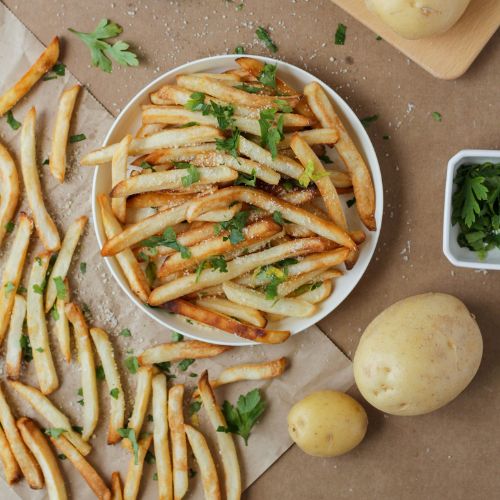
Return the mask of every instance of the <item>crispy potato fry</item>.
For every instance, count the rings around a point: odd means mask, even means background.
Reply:
[[[18,481],[22,478],[22,472],[11,450],[9,443],[5,434],[2,428],[0,426],[0,460],[3,466],[5,481],[10,485]]]
[[[174,148],[182,146],[190,146],[208,142],[213,142],[219,138],[223,138],[223,133],[214,127],[208,126],[193,126],[185,128],[166,129],[151,135],[144,138],[135,138],[130,142],[128,153],[130,155],[139,155],[152,152],[159,149],[166,148]],[[112,144],[89,153],[82,158],[80,164],[86,166],[93,166],[111,162],[113,155],[119,144]]]
[[[181,299],[177,299],[165,303],[163,307],[167,310],[171,312],[183,315],[203,324],[208,325],[231,334],[237,335],[243,338],[257,342],[271,344],[283,343],[290,335],[290,331],[269,330],[245,324],[223,315]]]
[[[311,284],[318,281],[326,279],[328,277],[338,277],[342,276],[342,272],[338,270],[325,271],[325,269],[320,269],[312,272],[302,274],[294,278],[288,280],[278,285],[277,290],[278,295],[282,297],[288,296],[292,294],[296,290],[302,286],[307,284]],[[328,272],[329,276],[325,276]]]
[[[292,223],[285,223],[283,227],[284,227],[286,234],[295,238],[311,237],[316,235],[313,231],[311,231],[305,227]]]
[[[335,127],[331,128],[320,128],[296,132],[286,134],[283,140],[278,145],[279,149],[287,148],[291,146],[291,141],[294,135],[297,134],[310,146],[320,144],[336,144],[339,139],[339,133]]]
[[[62,353],[64,358],[68,364],[71,362],[71,346],[70,329],[68,319],[66,315],[65,308],[66,304],[70,302],[68,281],[67,278],[64,282],[66,291],[66,298],[57,298],[54,307],[54,313],[52,313],[54,320],[54,327],[56,336]]]
[[[81,86],[77,84],[63,92],[59,100],[58,106],[52,138],[51,152],[49,158],[49,167],[52,174],[60,183],[64,182],[66,167],[66,149],[67,145],[71,119],[78,94],[80,90]]]
[[[127,178],[128,158],[128,150],[132,137],[129,133],[122,139],[118,145],[118,147],[113,154],[111,167],[112,173],[112,184],[113,188],[122,182],[125,182]],[[122,224],[126,222],[126,213],[127,199],[116,199],[112,198],[111,203],[113,212],[118,220]]]
[[[72,325],[77,349],[81,375],[81,384],[83,395],[84,405],[82,409],[83,417],[83,426],[82,439],[87,442],[94,432],[97,425],[99,414],[99,406],[95,365],[92,348],[92,344],[85,318],[79,307],[73,303],[68,303],[65,307],[66,316]]]
[[[216,467],[209,448],[203,434],[190,425],[185,424],[184,428],[192,450],[198,464],[201,476],[205,499],[208,500],[221,500],[221,495],[218,477]]]
[[[80,434],[73,430],[70,422],[67,416],[63,413],[44,395],[37,389],[33,387],[17,381],[10,381],[9,383],[22,398],[27,402],[43,417],[54,427],[65,429],[65,435],[71,442],[83,455],[87,455],[92,449],[91,445],[82,440]]]
[[[319,195],[319,191],[317,190],[316,186],[312,187],[308,187],[310,188],[287,192],[285,191],[277,194],[277,198],[278,197],[291,204],[297,206],[302,205],[306,203],[315,199]]]
[[[51,351],[43,303],[43,294],[44,284],[51,254],[48,251],[35,257],[32,266],[29,279],[27,297],[27,325],[28,333],[33,353],[33,359],[40,389],[46,396],[56,390],[60,386]]]
[[[31,67],[19,80],[0,97],[0,117],[6,113],[23,97],[24,97],[35,84],[44,74],[52,68],[57,61],[59,56],[59,41],[58,37],[54,37],[50,43]]]
[[[234,201],[239,201],[256,206],[271,213],[279,211],[284,219],[309,228],[317,234],[353,250],[356,249],[356,245],[345,231],[331,222],[320,218],[309,212],[268,194],[263,192],[247,188],[239,187],[231,187],[222,189],[211,195],[193,201],[187,209],[186,214],[187,221],[192,221],[198,216],[207,211],[216,209],[225,206]]]
[[[142,366],[137,370],[136,387],[136,391],[133,411],[128,423],[128,428],[134,430],[136,436],[139,436],[149,404],[151,396],[152,386],[153,368],[150,366]],[[123,441],[124,446],[128,448],[131,442],[127,441]]]
[[[150,293],[150,287],[144,272],[140,266],[132,251],[128,248],[124,248],[122,251],[118,252],[115,256],[127,280],[132,291],[144,302],[146,302]],[[104,230],[108,240],[122,233],[122,229],[120,224],[113,214],[110,202],[106,195],[100,194],[98,198]]]
[[[164,189],[174,190],[183,186],[183,179],[187,176],[185,168],[144,174],[129,178],[122,181],[112,189],[111,196],[114,198],[124,197],[136,194]],[[203,168],[198,168],[199,180],[193,184],[200,187],[204,185],[210,184],[230,182],[235,181],[238,175],[236,171],[228,167],[220,166],[221,167]]]
[[[207,358],[216,356],[232,348],[227,346],[212,344],[195,340],[186,340],[184,341],[158,344],[145,350],[142,354],[138,356],[138,360],[141,365],[150,365],[163,362],[178,361],[186,358],[195,359]]]
[[[149,435],[138,441],[138,445],[137,462],[134,455],[130,456],[128,468],[123,491],[123,496],[124,500],[137,500],[140,484],[143,474],[144,459],[153,439],[152,435]]]
[[[196,218],[196,222],[220,222],[229,220],[233,218],[238,212],[242,210],[242,203],[237,203],[227,208],[223,208],[207,212],[203,214]]]
[[[184,429],[183,404],[184,390],[184,385],[180,384],[176,384],[168,391],[168,423],[170,430],[170,434],[172,450],[173,489],[175,499],[181,499],[186,493],[188,489],[188,466],[186,437]]]
[[[56,458],[46,438],[36,423],[33,420],[23,417],[17,420],[16,424],[21,434],[23,440],[35,458],[39,465],[43,474],[47,488],[47,493],[50,500],[66,500],[68,497],[64,481]]]
[[[17,427],[13,416],[2,389],[0,385],[0,423],[8,442],[11,451],[29,485],[33,489],[41,489],[44,485],[44,478],[37,462],[22,439]],[[12,382],[13,385],[18,382]]]
[[[234,441],[231,433],[220,432],[216,432],[217,441],[224,471],[225,483],[225,491],[227,500],[236,500],[240,499],[242,490],[240,469]],[[208,372],[205,370],[200,377],[198,384],[198,389],[202,400],[203,406],[215,432],[220,427],[227,427],[227,423],[221,410],[217,404],[213,390],[208,380]]]
[[[142,138],[147,137],[164,129],[165,127],[164,125],[160,124],[143,124],[138,130],[135,135],[136,138]]]
[[[120,474],[118,471],[116,471],[112,473],[111,478],[111,499],[114,500],[123,500],[123,494],[121,481]]]
[[[22,171],[28,202],[32,212],[36,228],[46,250],[51,251],[57,251],[60,247],[60,238],[56,227],[44,204],[40,181],[36,159],[36,149],[35,128],[36,112],[33,106],[26,116],[22,126],[21,135],[21,163]]]
[[[232,73],[206,73],[200,72],[198,73],[194,73],[193,76],[210,78],[218,80],[226,80],[236,82],[236,83],[241,81],[241,77],[236,74]]]
[[[152,386],[152,410],[154,426],[153,432],[154,446],[158,479],[158,496],[159,500],[173,500],[173,476],[171,459],[170,454],[168,421],[167,408],[167,379],[163,373],[159,373],[153,377]]]
[[[101,477],[88,461],[84,458],[78,449],[72,445],[69,439],[66,439],[67,433],[65,433],[58,438],[50,437],[52,443],[60,453],[65,455],[67,458],[77,470],[88,485],[92,490],[98,499],[103,500],[111,500],[111,492]]]
[[[265,317],[256,309],[243,305],[234,303],[225,299],[210,297],[197,299],[195,302],[198,306],[223,314],[227,316],[237,318],[242,321],[258,327],[265,327],[266,323]]]
[[[286,258],[327,250],[330,243],[320,238],[304,238],[299,240],[290,241],[256,253],[239,257],[227,263],[227,273],[221,273],[217,270],[211,269],[204,269],[198,276],[194,273],[188,274],[156,288],[152,291],[148,300],[148,304],[157,306],[184,295],[237,278],[239,276],[260,266],[267,265]]]
[[[172,161],[191,161],[196,155],[216,151],[216,145],[213,143],[202,143],[204,144],[186,147],[182,147],[164,148],[158,149],[147,155],[141,158],[139,162],[137,160],[133,162],[133,165],[140,165],[140,163],[145,162],[153,165],[157,165]]]
[[[12,380],[17,380],[20,374],[22,358],[21,338],[23,334],[23,325],[26,315],[26,301],[23,296],[16,294],[10,320],[10,325],[7,337],[7,350],[5,362],[6,366],[7,377]]]
[[[113,347],[106,332],[99,328],[91,328],[90,333],[96,350],[100,358],[104,373],[110,399],[110,416],[107,440],[108,444],[116,444],[121,438],[117,430],[124,427],[125,416],[125,398],[123,389],[121,383],[120,376],[115,359]]]
[[[363,158],[348,133],[334,109],[330,101],[319,84],[315,82],[311,82],[305,86],[304,93],[307,97],[309,105],[323,127],[333,127],[337,129],[339,134],[339,139],[335,146],[335,148],[344,162],[351,176],[356,202],[356,208],[362,221],[369,230],[376,230],[375,211],[375,194],[370,172]]]
[[[349,174],[345,172],[338,170],[326,170],[329,174],[331,180],[336,188],[347,189],[352,187],[352,181]]]
[[[262,311],[280,314],[292,317],[308,317],[312,315],[316,312],[317,308],[313,305],[299,299],[289,298],[279,298],[279,301],[267,299],[265,294],[229,281],[222,284],[223,289],[228,299],[234,302],[256,308]]]
[[[297,296],[304,300],[313,304],[319,303],[327,299],[331,294],[333,290],[333,284],[331,279],[326,279],[328,280],[323,281],[319,287],[310,290],[298,295]]]
[[[5,147],[0,142],[0,246],[5,236],[9,222],[13,219],[19,199],[20,189],[18,172],[14,160]]]
[[[73,254],[82,235],[88,220],[88,216],[81,216],[70,225],[65,235],[49,278],[48,277],[45,299],[45,313],[49,312],[58,297],[58,293],[56,285],[56,281],[59,277],[64,283],[67,275]],[[60,298],[65,298],[61,296]]]
[[[140,208],[162,207],[171,208],[182,204],[192,199],[193,197],[191,193],[174,193],[167,191],[156,191],[154,192],[150,192],[134,195],[126,199],[127,208],[133,209]]]

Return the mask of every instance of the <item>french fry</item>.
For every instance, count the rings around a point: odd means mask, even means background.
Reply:
[[[143,138],[134,138],[130,143],[128,153],[130,155],[139,155],[152,152],[159,149],[166,148],[172,148],[195,145],[207,142],[215,142],[215,139],[222,138],[224,134],[214,127],[208,126],[194,126],[186,128],[167,129]],[[82,158],[80,162],[82,166],[93,166],[111,162],[113,155],[119,144],[112,144],[89,153]]]
[[[225,483],[225,491],[227,500],[236,500],[240,499],[242,490],[241,481],[241,475],[235,445],[231,434],[223,432],[216,432],[218,445],[224,471]],[[208,373],[205,369],[200,378],[198,384],[198,389],[202,400],[203,406],[215,432],[220,427],[227,427],[227,423],[221,410],[217,404],[213,390],[208,380]]]
[[[165,162],[174,161],[191,161],[196,155],[215,151],[217,146],[213,143],[204,143],[202,144],[193,146],[183,147],[164,148],[158,149],[147,155],[141,158],[139,163],[136,161],[133,162],[134,165],[144,162],[154,165],[164,164]]]
[[[246,306],[247,305],[236,304],[232,302],[221,298],[208,297],[198,299],[194,302],[198,305],[202,307],[225,315],[231,317],[237,318],[242,321],[258,327],[265,327],[266,321],[265,317],[257,309]]]
[[[152,410],[154,426],[153,431],[154,446],[158,479],[158,496],[159,500],[173,500],[173,476],[169,445],[169,436],[167,406],[167,379],[163,373],[159,373],[153,377],[152,386]]]
[[[51,251],[57,251],[60,247],[60,238],[56,227],[44,204],[40,181],[36,159],[36,149],[35,128],[36,112],[34,106],[28,112],[23,123],[21,133],[21,166],[26,193],[29,205],[33,214],[34,224],[46,250]]]
[[[226,80],[236,82],[236,83],[241,81],[241,80],[240,76],[233,73],[206,73],[200,72],[198,73],[194,73],[193,76],[210,78],[218,80]]]
[[[73,430],[70,422],[67,416],[63,413],[44,395],[37,389],[33,387],[17,381],[9,381],[11,387],[43,417],[55,427],[64,429],[65,435],[69,440],[78,450],[82,455],[87,455],[92,449],[91,445],[82,440],[80,434]]]
[[[66,304],[70,302],[68,281],[67,278],[64,282],[66,293],[66,298],[57,298],[52,315],[54,319],[54,327],[57,340],[64,358],[68,364],[71,362],[71,348],[70,329],[68,319],[66,315],[65,308]]]
[[[163,307],[167,310],[174,313],[180,314],[206,325],[208,325],[231,334],[234,334],[246,339],[261,343],[275,344],[284,342],[290,335],[290,331],[269,330],[245,324],[223,315],[181,299],[177,299],[167,302]]]
[[[297,134],[310,146],[321,144],[336,144],[339,139],[339,133],[336,128],[319,128],[315,129],[307,130],[285,134],[284,139],[278,144],[278,148],[281,149],[287,148],[291,146],[291,141],[295,134]]]
[[[0,116],[4,115],[8,111],[13,108],[16,103],[29,92],[29,91],[42,76],[54,66],[58,59],[59,55],[59,41],[58,37],[54,37],[50,43],[31,67],[19,80],[0,97]]]
[[[288,242],[252,254],[241,256],[227,263],[227,273],[222,273],[213,269],[204,269],[197,275],[193,273],[183,276],[154,289],[151,293],[147,303],[157,306],[187,294],[234,279],[251,270],[287,258],[314,252],[320,252],[328,249],[330,243],[320,238],[304,238]]]
[[[76,343],[81,374],[81,383],[84,405],[82,410],[83,416],[83,426],[82,439],[87,442],[92,435],[97,425],[99,413],[99,406],[95,365],[92,349],[92,345],[87,324],[83,314],[78,306],[73,303],[68,303],[65,307],[66,316],[72,325]]]
[[[112,473],[111,478],[111,499],[114,500],[123,500],[123,494],[121,481],[120,474],[118,471],[116,471]]]
[[[81,86],[77,84],[63,92],[59,100],[55,123],[52,138],[52,144],[49,159],[49,167],[52,174],[60,183],[64,182],[66,167],[66,149],[67,145],[71,119],[78,94],[80,90]]]
[[[370,172],[364,160],[356,146],[352,140],[328,98],[319,84],[315,82],[311,82],[305,86],[304,93],[307,97],[309,105],[323,127],[333,127],[337,129],[339,134],[339,139],[335,146],[335,148],[344,162],[351,176],[356,202],[356,208],[361,219],[365,226],[370,230],[376,230],[375,211],[375,194]]]
[[[145,350],[137,359],[142,366],[165,362],[178,361],[186,358],[195,359],[207,358],[216,356],[232,348],[227,346],[212,344],[195,340],[186,340],[184,341],[158,344]]]
[[[111,167],[112,173],[112,184],[113,188],[122,182],[126,181],[127,177],[128,159],[128,149],[133,136],[129,134],[122,139],[118,145],[118,147],[113,154]],[[111,203],[113,212],[118,220],[122,224],[126,222],[126,215],[127,199],[116,199],[112,198]]]
[[[133,410],[132,414],[128,422],[128,428],[134,430],[136,436],[139,436],[149,404],[151,396],[152,386],[153,368],[150,366],[142,366],[137,370],[136,385],[136,391]],[[129,441],[123,441],[124,446],[128,448],[130,443]]]
[[[282,192],[277,194],[278,197],[289,203],[297,206],[302,205],[315,199],[319,195],[319,191],[317,190],[316,186],[305,189],[297,190],[298,191]]]
[[[214,210],[201,215],[197,217],[196,222],[220,222],[229,220],[233,218],[238,212],[242,210],[242,203],[235,203],[231,207]]]
[[[221,500],[221,495],[218,477],[216,467],[209,448],[203,434],[190,425],[185,424],[184,428],[192,450],[198,464],[201,476],[205,499],[208,500]]]
[[[188,193],[174,193],[167,191],[157,191],[153,192],[150,192],[138,194],[127,198],[127,208],[135,209],[136,208],[143,208],[160,207],[171,208],[182,204],[192,199],[192,194]]]
[[[20,374],[22,358],[21,338],[23,334],[23,325],[26,314],[26,301],[23,296],[16,294],[10,320],[10,325],[7,337],[6,370],[8,379],[17,380]]]
[[[5,434],[2,428],[0,428],[0,460],[3,466],[5,481],[10,485],[18,481],[22,478],[22,472],[11,450],[9,443]]]
[[[133,454],[130,458],[123,491],[123,496],[124,500],[135,500],[138,495],[140,484],[143,474],[144,459],[153,438],[151,435],[149,435],[138,441],[137,461]]]
[[[280,297],[292,295],[294,291],[304,285],[329,278],[334,278],[342,276],[342,272],[338,270],[325,271],[324,268],[313,272],[303,274],[279,284],[277,288],[277,292]]]
[[[65,433],[58,438],[50,437],[51,442],[55,446],[59,453],[64,454],[67,458],[77,470],[88,485],[92,490],[98,499],[103,500],[111,500],[111,492],[101,477],[88,461],[84,457],[78,449],[66,438],[69,434]]]
[[[36,423],[32,420],[22,416],[16,423],[17,427],[21,434],[23,440],[35,458],[40,467],[44,477],[48,496],[50,500],[66,500],[68,497],[64,481],[56,458],[46,438]]]
[[[136,138],[143,138],[154,134],[164,129],[165,127],[164,125],[160,124],[143,124],[138,130],[135,135]]]
[[[28,333],[33,353],[33,359],[40,389],[46,396],[56,390],[59,386],[59,382],[53,359],[48,335],[47,326],[43,305],[43,292],[45,280],[51,254],[48,251],[36,256],[33,262],[29,278],[27,297],[27,325]]]
[[[332,279],[328,279],[323,281],[319,287],[310,290],[303,293],[297,296],[304,300],[313,304],[319,303],[327,299],[331,295],[333,288]]]
[[[108,444],[116,444],[121,438],[117,430],[123,428],[125,416],[125,399],[120,377],[114,355],[113,347],[106,332],[99,328],[91,328],[90,332],[93,342],[102,364],[108,391],[110,395],[110,416],[107,440]]]
[[[187,448],[186,437],[184,429],[183,404],[184,392],[184,385],[180,384],[176,384],[168,391],[168,422],[170,433],[172,453],[173,490],[175,499],[181,499],[186,493],[188,489],[188,471]]]
[[[166,189],[174,190],[183,186],[183,180],[187,175],[184,169],[171,170],[144,174],[129,178],[122,181],[115,186],[110,194],[114,198],[130,196],[135,194]],[[205,185],[235,181],[237,177],[237,172],[230,168],[221,166],[212,168],[198,168],[199,180],[192,185],[200,188]]]
[[[4,238],[9,224],[14,216],[19,199],[20,188],[19,185],[19,179],[16,166],[12,157],[4,146],[0,142],[0,246]]]
[[[150,293],[150,286],[144,273],[132,251],[128,248],[125,248],[115,255],[118,262],[133,292],[144,302],[146,302]],[[101,194],[98,198],[104,230],[108,240],[122,233],[122,229],[120,224],[113,214],[110,202],[108,198],[105,194]]]
[[[29,485],[33,489],[41,489],[44,485],[43,475],[37,462],[22,439],[17,427],[13,416],[2,389],[0,386],[0,423],[8,442],[11,451]]]
[[[56,281],[59,277],[63,283],[66,278],[73,254],[86,226],[88,220],[88,216],[81,216],[74,221],[69,227],[65,235],[49,278],[47,282],[45,300],[45,312],[48,313],[53,306],[59,294],[57,289]],[[65,294],[61,291],[61,296],[67,294],[67,289]],[[65,298],[64,296],[58,298]]]

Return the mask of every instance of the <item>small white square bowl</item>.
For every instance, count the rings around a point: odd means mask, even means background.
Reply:
[[[452,264],[458,267],[491,270],[500,270],[500,249],[495,249],[489,252],[484,260],[480,260],[476,252],[464,247],[460,247],[457,241],[459,230],[458,224],[453,227],[451,222],[452,208],[452,197],[455,190],[454,181],[455,174],[458,168],[464,164],[479,164],[487,162],[491,162],[496,163],[500,162],[500,151],[492,150],[462,150],[450,159],[448,163],[447,170],[444,205],[443,238],[443,251],[445,255]]]

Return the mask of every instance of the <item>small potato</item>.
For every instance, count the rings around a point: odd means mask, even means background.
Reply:
[[[294,442],[306,453],[318,457],[331,457],[341,455],[351,450],[361,442],[366,433],[368,421],[365,410],[356,400],[344,393],[331,390],[323,390],[311,394],[295,404],[288,414],[288,427],[289,433]]]

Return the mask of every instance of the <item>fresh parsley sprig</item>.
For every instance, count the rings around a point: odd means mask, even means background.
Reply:
[[[324,177],[330,175],[326,172],[320,173],[315,172],[315,168],[314,164],[311,160],[307,162],[303,172],[298,179],[299,184],[306,189],[311,181],[315,182]]]
[[[173,162],[176,169],[184,169],[187,171],[187,175],[181,178],[182,185],[185,187],[189,187],[194,183],[200,181],[200,174],[198,168],[194,165],[189,162]]]
[[[191,254],[190,250],[182,244],[178,243],[176,234],[173,228],[169,227],[164,232],[161,236],[154,235],[147,239],[142,241],[140,244],[149,248],[155,248],[159,246],[166,246],[180,252],[182,258],[190,258]]]
[[[230,235],[222,237],[224,241],[228,240],[234,245],[238,244],[245,239],[242,230],[246,226],[250,213],[249,211],[242,210],[236,214],[233,218],[228,221],[224,221],[219,223],[214,227],[214,231],[215,235],[219,235],[223,231],[228,231]]]
[[[261,134],[261,145],[270,151],[273,160],[278,156],[278,144],[284,137],[284,133],[283,129],[284,125],[284,118],[281,114],[276,120],[276,114],[277,110],[274,108],[269,108],[260,111],[259,123]]]
[[[276,89],[277,85],[276,80],[277,64],[274,65],[265,63],[262,70],[258,77],[258,81],[264,85],[271,88]]]
[[[263,42],[266,47],[273,53],[275,53],[279,50],[277,46],[272,39],[269,33],[264,27],[260,26],[259,26],[256,31],[256,35],[259,40]]]

